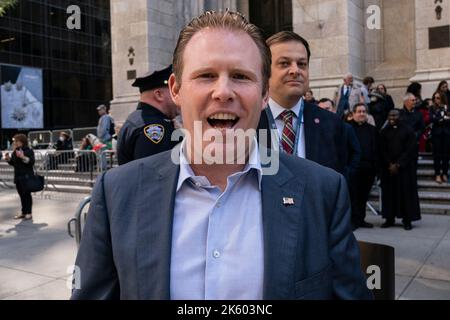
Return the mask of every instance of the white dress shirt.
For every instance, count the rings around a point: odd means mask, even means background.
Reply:
[[[284,126],[284,122],[281,117],[279,117],[281,113],[287,109],[283,107],[270,98],[269,101],[269,106],[273,116],[279,134],[278,138],[281,146],[281,139]],[[300,135],[298,139],[297,154],[300,158],[305,158],[305,148],[304,125],[304,117],[302,117],[302,124],[300,128]],[[297,131],[297,126],[300,109],[303,102],[303,98],[301,98],[295,106],[289,109],[294,112],[295,116],[293,118],[293,128]],[[298,132],[295,133],[297,137]]]
[[[232,174],[227,179],[227,185],[224,193],[216,186],[211,185],[205,176],[196,176],[187,162],[184,152],[185,144],[182,143],[180,151],[180,172],[176,192],[173,226],[170,277],[170,295],[173,300],[188,299],[200,300],[221,299],[239,300],[244,299],[257,300],[262,299],[264,264],[261,187],[262,171],[257,144],[255,139],[249,156],[249,160],[243,171]]]

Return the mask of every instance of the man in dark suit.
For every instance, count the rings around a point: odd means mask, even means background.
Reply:
[[[361,271],[358,246],[350,227],[350,205],[344,178],[335,172],[306,160],[272,151],[268,163],[262,162],[261,151],[256,142],[255,133],[260,114],[268,99],[268,80],[270,73],[270,53],[258,28],[248,23],[242,15],[228,11],[222,13],[208,12],[193,20],[180,34],[173,60],[174,71],[169,80],[172,99],[180,107],[185,129],[185,140],[172,150],[134,161],[109,171],[100,176],[93,191],[91,205],[76,262],[80,274],[78,288],[73,291],[72,299],[333,299],[371,299],[364,276]],[[204,137],[198,143],[194,142],[199,128],[215,136],[212,141]],[[250,139],[236,143],[240,131],[251,132]],[[232,140],[220,140],[233,132]],[[270,172],[275,163],[278,170]],[[237,156],[242,151],[243,159]]]
[[[266,42],[270,48],[272,56],[270,87],[270,98],[267,108],[262,112],[258,129],[275,129],[271,132],[278,132],[277,138],[280,142],[281,151],[290,154],[294,154],[300,157],[308,159],[333,169],[344,174],[346,164],[344,159],[347,159],[347,145],[345,139],[345,134],[342,121],[334,114],[321,109],[315,105],[305,102],[303,97],[309,86],[309,67],[310,51],[308,42],[296,33],[289,31],[282,31],[270,37]],[[268,139],[259,139],[267,141],[267,147],[271,147],[271,136],[269,131]]]

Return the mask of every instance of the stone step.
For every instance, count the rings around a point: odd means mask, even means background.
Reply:
[[[450,192],[444,192],[424,191],[420,191],[418,192],[419,196],[419,199],[421,204],[430,204],[445,205],[450,207]],[[378,200],[379,196],[378,191],[373,190],[370,195],[370,200]]]
[[[417,176],[419,180],[422,179],[427,178],[425,179],[430,179],[430,178],[434,180],[435,178],[435,173],[433,169],[432,168],[428,168],[424,169],[423,168],[419,168],[417,171]]]
[[[422,215],[423,214],[433,214],[450,215],[450,205],[440,204],[426,203],[422,203],[421,201],[420,206]],[[379,210],[379,206],[378,201],[374,200],[368,202],[377,210]]]
[[[450,183],[444,183],[440,184],[431,179],[429,180],[420,180],[418,181],[418,185],[419,191],[425,191],[444,192],[449,192],[450,194]]]

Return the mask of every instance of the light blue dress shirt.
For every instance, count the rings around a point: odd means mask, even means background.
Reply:
[[[218,300],[224,299],[237,300],[244,299],[257,300],[262,299],[264,266],[261,186],[262,172],[256,138],[249,154],[249,160],[243,171],[232,174],[227,179],[226,189],[223,193],[219,187],[211,185],[205,176],[195,176],[183,152],[185,146],[183,141],[180,151],[180,172],[176,192],[172,239],[170,281],[170,291],[171,299]]]
[[[278,137],[281,144],[281,139],[283,130],[285,125],[283,120],[279,117],[283,111],[287,110],[269,97],[269,106],[273,116],[277,129],[278,133]],[[304,123],[304,116],[302,119],[302,124],[300,128],[300,135],[298,141],[297,152],[297,156],[302,157],[300,158],[305,158],[305,146]],[[301,104],[304,103],[302,97],[295,106],[289,109],[294,112],[295,116],[293,118],[293,129],[297,130],[298,117],[300,112]],[[296,135],[298,134],[296,131]]]

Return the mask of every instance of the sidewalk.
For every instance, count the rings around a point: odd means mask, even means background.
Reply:
[[[422,215],[422,221],[413,222],[414,228],[410,231],[405,231],[398,219],[398,226],[386,229],[379,228],[384,220],[380,217],[369,214],[366,221],[376,224],[374,229],[359,229],[354,232],[358,240],[389,245],[395,248],[395,266],[396,274],[395,278],[396,298],[404,300],[450,300],[450,215]]]
[[[0,299],[69,299],[70,293],[66,286],[68,276],[67,267],[74,263],[76,252],[75,241],[67,235],[67,223],[73,216],[77,206],[82,197],[74,198],[68,195],[67,199],[53,200],[34,199],[34,220],[21,222],[11,219],[18,209],[19,199],[14,190],[0,189]],[[369,215],[367,220],[377,225],[375,229],[359,229],[354,233],[359,240],[386,244],[395,247],[396,262],[396,294],[398,299],[450,299],[450,216],[424,215],[422,221],[415,223],[413,231],[406,231],[399,227],[384,229],[379,228],[382,222],[381,217]]]
[[[73,216],[79,201],[71,197],[67,199],[51,200],[33,199],[33,221],[12,220],[12,217],[18,212],[20,201],[15,190],[0,189],[0,299],[69,299],[70,291],[66,285],[66,280],[71,275],[67,273],[67,267],[74,264],[76,252],[76,245],[74,239],[69,237],[67,231],[67,223]]]

